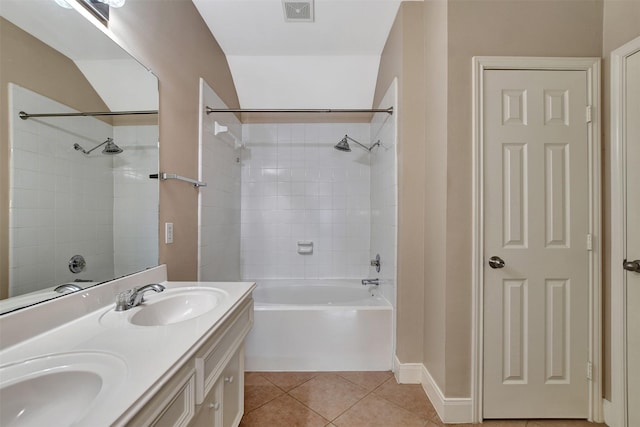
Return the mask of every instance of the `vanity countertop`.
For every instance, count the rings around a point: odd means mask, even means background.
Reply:
[[[113,312],[114,304],[104,306],[45,332],[12,345],[0,351],[0,365],[5,366],[27,360],[51,355],[105,353],[115,357],[125,374],[115,379],[112,389],[90,408],[81,425],[94,427],[124,424],[194,353],[203,342],[210,337],[231,313],[249,297],[256,284],[249,282],[162,282],[167,291],[175,292],[180,289],[213,288],[226,295],[213,309],[195,318],[161,326],[136,326],[125,320],[134,315],[140,307],[121,312]],[[148,295],[149,304],[163,294]],[[39,310],[36,306],[30,310]],[[64,388],[59,391],[64,393]]]

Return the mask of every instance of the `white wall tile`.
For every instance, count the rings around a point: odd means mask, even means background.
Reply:
[[[397,266],[397,168],[396,114],[390,115],[383,113],[376,113],[373,118],[371,125],[371,134],[370,139],[375,142],[379,139],[382,145],[372,150],[370,184],[373,189],[370,200],[371,206],[371,250],[369,254],[371,259],[380,253],[382,267],[380,273],[376,273],[375,269],[371,266],[369,276],[380,278],[382,294],[395,305]],[[381,101],[380,106],[388,107],[395,106],[396,92],[396,87],[393,83]]]
[[[345,133],[360,140],[369,136],[369,124],[243,124],[243,134],[247,135],[247,151],[251,154],[243,158],[242,171],[243,189],[241,223],[242,278],[276,277],[283,278],[353,277],[364,278],[368,272],[369,228],[369,215],[361,215],[358,210],[369,211],[369,177],[368,152],[338,153],[333,147]],[[350,216],[357,224],[353,244],[361,252],[350,261],[347,257],[347,223]],[[314,240],[314,254],[302,255],[297,253],[298,240]],[[346,211],[350,200],[354,211]],[[271,253],[260,252],[258,248],[275,251]],[[275,193],[272,187],[261,186],[274,183]],[[258,167],[259,175],[254,172]]]
[[[115,126],[113,130],[114,140],[124,151],[113,158],[114,201],[113,205],[114,253],[114,271],[116,277],[157,265],[159,260],[158,245],[159,213],[158,180],[149,179],[149,175],[158,172],[158,126],[153,125],[145,126]]]
[[[10,140],[11,155],[10,170],[10,265],[10,295],[17,295],[41,289],[78,278],[97,280],[112,278],[114,274],[113,243],[113,180],[111,172],[113,158],[106,156],[87,156],[73,149],[74,141],[89,149],[113,135],[112,127],[103,121],[84,117],[65,120],[63,129],[58,118],[44,118],[37,120],[21,120],[12,112],[10,126],[11,131]],[[74,112],[70,108],[16,85],[11,85],[12,111],[29,111]],[[83,254],[87,261],[87,271],[76,275],[70,272],[67,265],[70,257],[76,254]],[[106,228],[98,227],[107,224]]]
[[[200,116],[200,158],[199,175],[201,180],[207,182],[208,186],[199,189],[199,247],[198,274],[199,280],[219,281],[240,279],[240,266],[243,260],[250,259],[255,266],[259,262],[256,249],[241,251],[241,221],[245,221],[248,225],[245,230],[252,236],[259,236],[262,232],[259,226],[263,218],[262,206],[266,205],[274,209],[277,205],[277,155],[268,149],[277,136],[279,129],[275,126],[264,127],[251,125],[242,127],[236,117],[232,115],[220,113]],[[224,141],[222,135],[216,136],[212,130],[214,121],[227,126],[243,142],[251,141],[255,143],[254,150],[238,149]],[[201,104],[221,108],[228,108],[207,84],[202,81]],[[241,201],[242,197],[247,209],[241,212]],[[242,170],[238,158],[248,166]],[[263,271],[262,264],[258,270]]]

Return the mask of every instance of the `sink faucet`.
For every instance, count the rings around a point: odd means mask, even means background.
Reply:
[[[379,279],[377,278],[373,279],[364,279],[361,281],[363,286],[372,285],[379,286]]]
[[[165,287],[160,284],[150,284],[123,291],[117,294],[115,311],[126,311],[141,304],[144,300],[144,294],[149,291],[153,290],[157,293],[164,291]]]

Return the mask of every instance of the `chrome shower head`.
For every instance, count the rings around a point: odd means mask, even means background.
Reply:
[[[73,146],[75,150],[81,151],[85,154],[89,154],[93,151],[101,146],[106,144],[105,148],[102,151],[103,154],[112,155],[118,154],[124,151],[114,143],[112,138],[106,138],[108,139],[93,148],[87,151],[82,146],[75,142]]]
[[[350,152],[352,151],[349,144],[348,140],[352,141],[366,150],[370,152],[373,148],[377,146],[381,146],[380,139],[375,143],[369,147],[368,147],[352,138],[346,135],[333,147],[337,150],[345,152]]]
[[[111,138],[108,138],[106,142],[105,148],[102,151],[103,154],[112,155],[118,154],[123,152],[123,149],[116,145]]]
[[[351,152],[351,149],[347,140],[347,135],[345,135],[345,137],[338,142],[334,147],[337,150],[345,152]]]

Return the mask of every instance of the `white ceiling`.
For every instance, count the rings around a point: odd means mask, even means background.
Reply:
[[[315,22],[286,23],[281,0],[192,0],[212,33],[226,54],[242,108],[371,108],[373,100],[381,53],[400,4],[400,0],[315,0]]]

